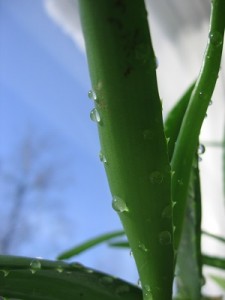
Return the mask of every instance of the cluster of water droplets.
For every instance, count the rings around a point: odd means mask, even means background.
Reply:
[[[145,245],[145,244],[139,241],[138,247],[141,251],[146,252],[148,252],[148,249]]]
[[[143,287],[143,292],[145,296],[145,298],[148,297],[147,299],[149,300],[153,299],[152,296],[152,294],[150,286],[147,284],[146,283]]]
[[[93,108],[90,113],[90,119],[95,122],[99,124],[101,123],[101,118],[99,113],[97,109],[98,108]],[[90,90],[88,93],[88,98],[94,101],[97,101],[97,96],[94,90]]]

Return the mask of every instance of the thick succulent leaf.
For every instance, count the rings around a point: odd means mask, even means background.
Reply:
[[[165,216],[164,211],[170,209],[172,204],[171,197],[171,175],[163,126],[161,101],[158,92],[156,74],[156,60],[151,41],[144,0],[125,0],[121,1],[113,0],[79,0],[80,10],[92,86],[92,90],[89,94],[93,100],[95,107],[91,113],[91,118],[97,123],[101,146],[101,159],[104,164],[113,200],[113,208],[119,215],[130,244],[142,284],[145,289],[143,295],[144,299],[171,300],[173,279],[173,269],[174,263],[172,218]]]
[[[68,259],[77,255],[89,249],[102,243],[112,239],[120,236],[125,235],[124,231],[115,231],[115,232],[104,234],[101,235],[91,239],[81,244],[62,253],[57,257],[59,260]]]
[[[70,263],[70,264],[62,262],[11,256],[0,256],[0,296],[8,298],[13,298],[25,300],[76,300],[80,299],[85,300],[142,300],[142,293],[140,289],[135,286],[106,274],[85,267],[78,263]]]

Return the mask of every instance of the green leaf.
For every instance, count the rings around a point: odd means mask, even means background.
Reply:
[[[220,67],[223,44],[225,21],[225,0],[215,0],[210,3],[212,3],[212,7],[210,23],[210,30],[201,70],[193,91],[181,126],[171,163],[174,174],[172,178],[172,198],[176,203],[174,210],[174,225],[176,226],[176,230],[174,234],[174,244],[175,250],[177,250],[180,242],[186,205],[188,187],[191,171],[193,159],[197,149],[200,131],[210,101],[214,90]]]
[[[64,259],[68,259],[77,255],[91,248],[100,244],[116,237],[121,236],[125,234],[124,231],[115,231],[115,232],[104,234],[101,235],[97,237],[91,239],[75,247],[64,252],[57,257],[57,259],[61,260]]]
[[[130,248],[129,243],[126,241],[120,241],[116,242],[111,242],[110,241],[109,246],[123,248]]]
[[[85,40],[92,87],[93,103],[95,107],[91,114],[91,118],[96,121],[98,127],[101,146],[101,157],[106,171],[113,200],[113,207],[118,214],[121,220],[134,256],[142,285],[147,290],[142,294],[146,300],[152,297],[156,300],[170,300],[172,295],[173,270],[174,264],[172,216],[165,217],[164,210],[169,210],[172,205],[171,196],[171,175],[166,142],[163,126],[161,102],[158,91],[156,75],[156,60],[152,46],[144,0],[107,0],[80,0],[81,19]]]
[[[223,289],[225,290],[225,278],[218,276],[214,275],[210,275],[210,278],[215,282]]]
[[[205,266],[206,265],[214,267],[225,270],[225,258],[216,257],[205,255],[203,253],[202,258],[202,262]]]
[[[11,256],[0,256],[0,295],[6,297],[28,300],[74,300],[78,299],[87,300],[142,300],[142,294],[140,289],[126,282],[103,273],[85,267],[78,263],[67,263],[56,261],[51,261],[45,260]]]
[[[198,164],[198,158],[196,155],[193,165],[189,186],[187,204],[182,235],[181,241],[179,247],[177,258],[176,267],[176,276],[177,292],[176,297],[183,300],[186,299],[193,300],[197,300],[201,299],[201,290],[203,279],[202,273],[201,250],[201,201],[200,184]]]
[[[172,109],[168,114],[164,124],[164,128],[165,134],[168,140],[168,153],[170,161],[171,161],[173,154],[176,141],[179,134],[180,129],[186,110],[193,90],[196,82],[195,82],[190,85],[190,86],[182,96],[176,103],[174,107]]]

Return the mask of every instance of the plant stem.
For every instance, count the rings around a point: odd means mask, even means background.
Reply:
[[[205,116],[217,79],[220,67],[225,23],[225,0],[213,0],[212,5],[209,35],[207,47],[204,56],[202,67],[188,106],[187,110],[185,114],[175,148],[172,163],[172,171],[176,171],[172,179],[172,197],[176,204],[174,208],[174,223],[176,227],[176,230],[174,234],[174,241],[175,251],[178,247],[181,236],[187,196],[188,186],[191,170],[193,158],[196,152],[201,126],[204,120]]]
[[[113,206],[119,215],[123,225],[136,262],[142,285],[144,299],[165,300],[170,300],[172,296],[173,266],[173,241],[171,191],[171,175],[166,142],[163,130],[162,111],[157,87],[156,74],[156,61],[151,42],[147,19],[147,15],[143,0],[95,0],[80,0],[81,17],[85,39],[91,80],[93,89],[92,96],[95,101],[95,109],[92,113],[92,118],[97,121],[101,145],[101,159],[104,163],[113,199]]]

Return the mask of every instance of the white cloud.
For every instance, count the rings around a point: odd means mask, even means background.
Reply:
[[[44,2],[46,10],[50,17],[62,28],[64,32],[70,36],[74,42],[78,45],[80,49],[84,50],[85,49],[83,36],[81,28],[80,20],[78,10],[78,0],[45,0]]]

